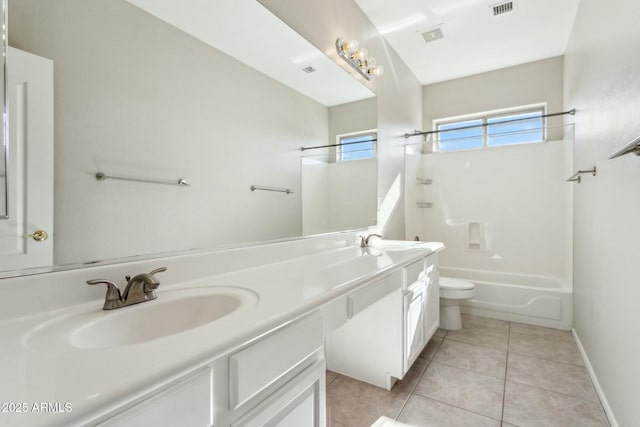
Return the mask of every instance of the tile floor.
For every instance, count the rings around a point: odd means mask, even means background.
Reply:
[[[327,372],[327,425],[331,427],[369,427],[376,422],[376,427],[471,426],[536,426],[581,427],[609,425],[573,338],[570,332],[472,316],[463,315],[463,329],[455,332],[438,331],[403,380],[398,382],[390,392],[333,372]]]

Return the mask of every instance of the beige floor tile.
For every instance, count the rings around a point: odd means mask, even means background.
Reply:
[[[418,358],[423,359],[430,361],[436,353],[443,341],[443,338],[434,336],[432,337],[418,357]]]
[[[412,395],[398,417],[399,427],[449,427],[453,426],[476,427],[499,427],[501,422],[484,416],[455,407],[417,395]]]
[[[550,340],[544,337],[533,335],[528,335],[517,333],[511,333],[509,339],[509,351],[512,352],[546,359],[564,363],[568,363],[580,366],[584,366],[582,359],[575,342],[571,342],[558,340]]]
[[[419,395],[500,420],[502,411],[504,380],[494,377],[454,367],[432,362],[429,366],[416,386],[414,393]]]
[[[522,384],[507,381],[506,385],[504,415],[504,421],[513,424],[523,427],[602,427],[609,426],[603,410],[599,403],[580,399],[570,396]]]
[[[327,386],[336,379],[339,375],[339,374],[332,371],[327,370],[326,373],[326,382]]]
[[[449,365],[470,370],[475,372],[493,376],[504,379],[507,359],[507,353],[502,351],[451,340],[445,340],[439,349],[433,360],[438,363]]]
[[[482,317],[472,315],[462,314],[462,322],[464,327],[468,327],[475,326],[491,328],[496,329],[503,331],[509,331],[509,322],[501,320]]]
[[[513,322],[510,329],[511,333],[516,333],[525,335],[529,335],[556,341],[575,342],[571,332],[555,329]]]
[[[502,330],[485,326],[476,326],[472,325],[464,325],[462,330],[456,331],[449,331],[446,336],[445,340],[451,340],[468,343],[503,351],[507,351],[507,346],[509,334],[507,330]]]
[[[598,398],[586,368],[582,366],[578,366],[565,363],[561,363],[539,358],[522,355],[515,353],[510,353],[508,362],[507,375],[508,380],[574,396],[586,400],[599,402]]]
[[[346,425],[338,422],[336,422],[331,424],[330,423],[330,427],[350,427]]]
[[[395,387],[390,391],[385,390],[341,375],[327,387],[327,404],[330,408],[331,422],[336,423],[341,423],[349,427],[368,427],[383,415],[395,419],[409,396],[407,392],[397,391]]]
[[[447,332],[446,330],[439,328],[438,328],[434,334],[433,336],[436,337],[440,337],[442,338],[446,336]]]
[[[429,363],[429,360],[425,359],[418,358],[407,373],[402,380],[397,381],[393,388],[393,392],[401,392],[412,393],[417,383],[425,371]]]

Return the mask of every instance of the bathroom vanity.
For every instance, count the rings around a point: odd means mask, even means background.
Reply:
[[[423,258],[395,271],[386,277],[376,280],[364,289],[348,296],[350,310],[348,322],[335,331],[327,335],[326,342],[327,365],[330,370],[391,390],[396,381],[404,377],[439,326],[439,295],[437,265],[437,254],[433,253]]]
[[[358,378],[390,388],[396,378],[402,378],[437,327],[437,253],[443,246],[437,243],[417,243],[401,247],[359,248],[356,235],[348,232],[337,236],[306,239],[244,248],[6,279],[0,291],[4,304],[0,332],[7,346],[2,351],[0,401],[24,405],[0,414],[0,424],[16,426],[94,425],[115,426],[163,425],[206,426],[325,426],[325,372],[327,364]],[[114,310],[102,310],[105,290],[83,284],[88,279],[116,280],[123,275],[150,271],[162,266],[168,269],[162,276],[156,300]],[[359,364],[376,354],[382,345],[381,358],[368,366],[369,377],[340,367]],[[370,331],[370,342],[362,332],[357,343],[360,351],[371,351],[365,356],[348,347],[340,351],[355,330]],[[209,301],[210,310],[201,308],[202,301]],[[47,410],[35,411],[33,404],[42,405]],[[217,309],[223,314],[220,318],[210,314]]]

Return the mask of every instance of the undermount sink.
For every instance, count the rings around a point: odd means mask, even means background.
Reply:
[[[42,324],[30,331],[25,338],[25,346],[34,351],[48,351],[78,349],[90,350],[112,348],[143,343],[156,339],[178,334],[216,321],[244,307],[255,305],[258,299],[256,293],[240,288],[220,287],[195,288],[158,292],[158,299],[114,310],[105,311],[98,307],[85,308],[58,317]]]

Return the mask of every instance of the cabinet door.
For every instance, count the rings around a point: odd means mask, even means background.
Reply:
[[[233,427],[325,427],[325,363],[321,361],[309,368],[285,385],[275,393],[243,417],[232,424]]]
[[[439,302],[440,298],[439,291],[439,285],[438,274],[430,278],[427,287],[425,326],[426,340],[428,341],[433,335],[439,327],[439,316],[440,306]]]
[[[138,427],[142,426],[169,427],[177,426],[186,427],[206,427],[212,425],[212,398],[211,391],[212,371],[207,369],[149,398],[143,402],[97,425],[101,427]]]
[[[229,356],[229,393],[230,409],[235,410],[252,406],[255,402],[260,401],[314,363],[322,353],[323,344],[323,320],[321,316],[314,315],[273,333],[260,341]]]
[[[404,370],[406,373],[422,350],[425,344],[424,325],[424,312],[425,302],[424,285],[413,288],[405,293],[404,326],[405,355],[404,360]]]

